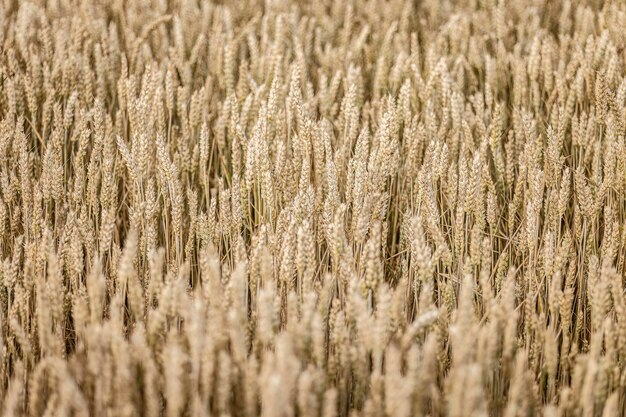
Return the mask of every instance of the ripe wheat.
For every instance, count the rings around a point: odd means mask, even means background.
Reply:
[[[3,416],[165,416],[300,417],[517,416],[608,417],[626,415],[626,5],[623,1],[471,0],[460,1],[360,0],[334,1],[238,0],[4,1],[0,6],[0,410]]]

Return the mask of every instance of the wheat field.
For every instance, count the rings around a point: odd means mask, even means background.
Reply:
[[[309,1],[88,0],[3,0],[0,9],[0,408],[1,416],[190,417],[487,417],[609,417],[626,415],[626,1],[519,0],[325,0]]]

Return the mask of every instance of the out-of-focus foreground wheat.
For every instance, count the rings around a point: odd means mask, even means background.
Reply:
[[[187,1],[4,1],[0,13],[0,409],[4,416],[228,416],[235,417],[434,416],[620,416],[626,413],[626,141],[626,3],[619,1],[411,1]]]

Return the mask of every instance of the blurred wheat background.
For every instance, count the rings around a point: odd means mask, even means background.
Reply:
[[[0,8],[0,410],[3,416],[436,417],[528,416],[609,417],[626,415],[626,71],[626,3],[622,1],[472,0],[460,1],[356,0],[334,1],[230,0],[26,1],[4,0]]]

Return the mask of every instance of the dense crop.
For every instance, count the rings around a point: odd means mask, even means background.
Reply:
[[[551,416],[612,417],[626,414],[626,4],[622,1],[473,0],[461,1],[348,0],[282,1],[238,0],[4,1],[0,8],[0,410],[3,416],[199,416],[266,417]]]

